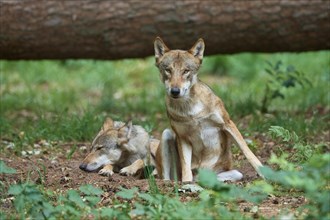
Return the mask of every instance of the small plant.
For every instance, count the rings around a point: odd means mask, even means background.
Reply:
[[[103,191],[90,185],[85,185],[80,187],[79,190],[68,190],[65,195],[56,196],[53,192],[45,190],[39,186],[28,182],[23,183],[10,186],[7,194],[15,197],[13,204],[18,214],[19,218],[24,219],[28,218],[37,219],[55,219],[70,218],[77,219],[91,215],[97,217],[107,217],[111,218],[115,212],[110,208],[97,209],[97,204],[101,201],[100,197]]]
[[[218,181],[215,173],[209,170],[200,170],[198,176],[198,181],[201,186],[205,188],[199,195],[199,197],[188,202],[181,202],[178,196],[173,197],[157,193],[140,193],[137,188],[127,189],[123,189],[115,195],[127,201],[134,201],[134,206],[129,210],[127,210],[131,216],[141,219],[249,219],[248,215],[243,217],[236,205],[236,201],[240,199],[255,203],[259,203],[271,192],[261,185],[248,187],[247,189],[234,186],[236,185],[227,184]]]
[[[292,149],[293,151],[290,156],[289,159],[294,162],[299,163],[306,161],[316,153],[320,149],[321,145],[312,145],[304,142],[294,131],[290,131],[282,127],[278,126],[271,126],[269,129],[269,133],[272,137],[273,139],[277,139],[279,140],[281,144],[285,145]],[[278,148],[283,152],[284,152],[280,147]]]
[[[36,186],[29,183],[24,183],[22,184],[13,185],[8,189],[8,194],[14,196],[15,198],[13,202],[15,208],[21,219],[29,218],[29,216],[40,219],[49,218],[54,213],[55,207],[49,203],[43,194]]]
[[[303,192],[308,202],[307,204],[299,208],[300,214],[300,218],[309,219],[316,219],[325,220],[330,218],[330,202],[329,198],[330,194],[329,186],[330,176],[330,153],[322,154],[318,154],[313,156],[305,163],[301,165],[294,164],[287,161],[284,156],[279,158],[275,156],[272,157],[271,162],[280,166],[284,170],[274,171],[268,167],[264,167],[262,171],[265,176],[268,180],[272,181],[285,189],[292,191],[293,190]]]
[[[16,173],[16,170],[12,168],[7,166],[4,161],[0,160],[0,174],[12,174]]]
[[[279,61],[274,65],[268,61],[269,68],[266,68],[265,71],[269,74],[270,78],[266,84],[264,95],[262,99],[261,108],[261,113],[267,113],[269,107],[271,103],[274,99],[279,98],[284,99],[285,97],[284,92],[283,94],[284,89],[295,88],[298,84],[303,87],[307,84],[311,86],[311,82],[306,78],[304,73],[297,71],[294,67],[290,65],[286,67],[283,67],[282,63],[283,62]]]
[[[0,175],[11,174],[15,174],[16,172],[16,170],[12,168],[7,166],[4,161],[0,160]],[[4,181],[3,183],[0,179],[0,192],[4,192],[6,187],[6,185]],[[2,199],[4,195],[0,194],[0,199]],[[0,213],[0,219],[4,219],[5,218],[1,218],[1,211]]]
[[[304,195],[307,199],[308,203],[299,209],[301,216],[305,219],[330,219],[330,202],[329,198],[330,194],[329,186],[330,176],[330,154],[328,153],[321,154],[317,151],[321,145],[313,145],[304,143],[298,135],[294,131],[290,131],[280,126],[272,126],[269,131],[273,138],[277,139],[283,144],[290,145],[296,151],[291,155],[285,153],[280,156],[272,155],[270,162],[279,166],[281,170],[277,171],[272,170],[268,167],[264,167],[262,171],[266,178],[276,184],[283,188],[291,191],[293,190],[304,193]],[[296,163],[289,162],[291,161]]]
[[[272,137],[274,139],[278,139],[282,141],[282,142],[291,143],[295,143],[299,141],[299,137],[298,136],[294,131],[290,132],[290,131],[280,126],[271,126],[269,129],[269,133]]]

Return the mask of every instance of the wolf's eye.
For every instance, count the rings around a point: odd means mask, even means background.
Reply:
[[[98,145],[94,148],[97,150],[99,150],[103,148],[105,146],[103,145]]]
[[[171,73],[171,69],[170,68],[166,68],[165,71],[168,75],[169,74]]]
[[[183,75],[185,75],[189,74],[190,70],[189,69],[185,69],[183,73]]]

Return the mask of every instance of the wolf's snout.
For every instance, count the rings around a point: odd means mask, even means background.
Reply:
[[[86,171],[87,167],[87,164],[81,163],[83,164],[80,164],[79,168],[84,171]]]
[[[171,88],[170,92],[172,96],[172,97],[177,98],[179,96],[180,92],[180,88],[174,87],[175,88]]]

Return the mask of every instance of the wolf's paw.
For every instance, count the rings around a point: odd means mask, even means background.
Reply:
[[[232,170],[228,171],[222,172],[217,175],[217,177],[219,181],[233,181],[233,182],[241,180],[243,178],[243,174],[236,170]]]
[[[120,170],[120,174],[123,175],[130,176],[135,174],[136,173],[135,170],[129,167],[125,167]]]
[[[98,173],[101,175],[106,176],[111,176],[115,173],[113,171],[105,168],[101,169]]]

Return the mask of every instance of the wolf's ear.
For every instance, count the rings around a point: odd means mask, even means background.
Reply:
[[[107,130],[114,127],[114,123],[112,119],[108,117],[107,117],[105,121],[104,122],[103,126],[102,127],[103,131]]]
[[[155,41],[154,42],[154,46],[156,62],[158,62],[159,58],[161,58],[165,53],[169,51],[169,48],[168,48],[160,37],[156,37]]]
[[[130,142],[133,126],[132,121],[130,120],[119,130],[118,139],[118,143],[122,150],[124,150],[130,152],[135,152],[137,151],[134,145],[135,144],[129,144],[129,140]]]
[[[189,51],[190,53],[196,57],[197,57],[201,62],[203,58],[203,54],[204,52],[205,46],[204,42],[202,38],[200,38]]]
[[[124,126],[119,129],[119,133],[118,136],[119,138],[128,140],[130,139],[133,125],[132,126],[132,122],[131,120],[127,122]]]
[[[127,132],[127,139],[130,139],[132,131],[133,123],[132,125],[132,120],[131,120],[127,122],[126,125],[128,129]]]

